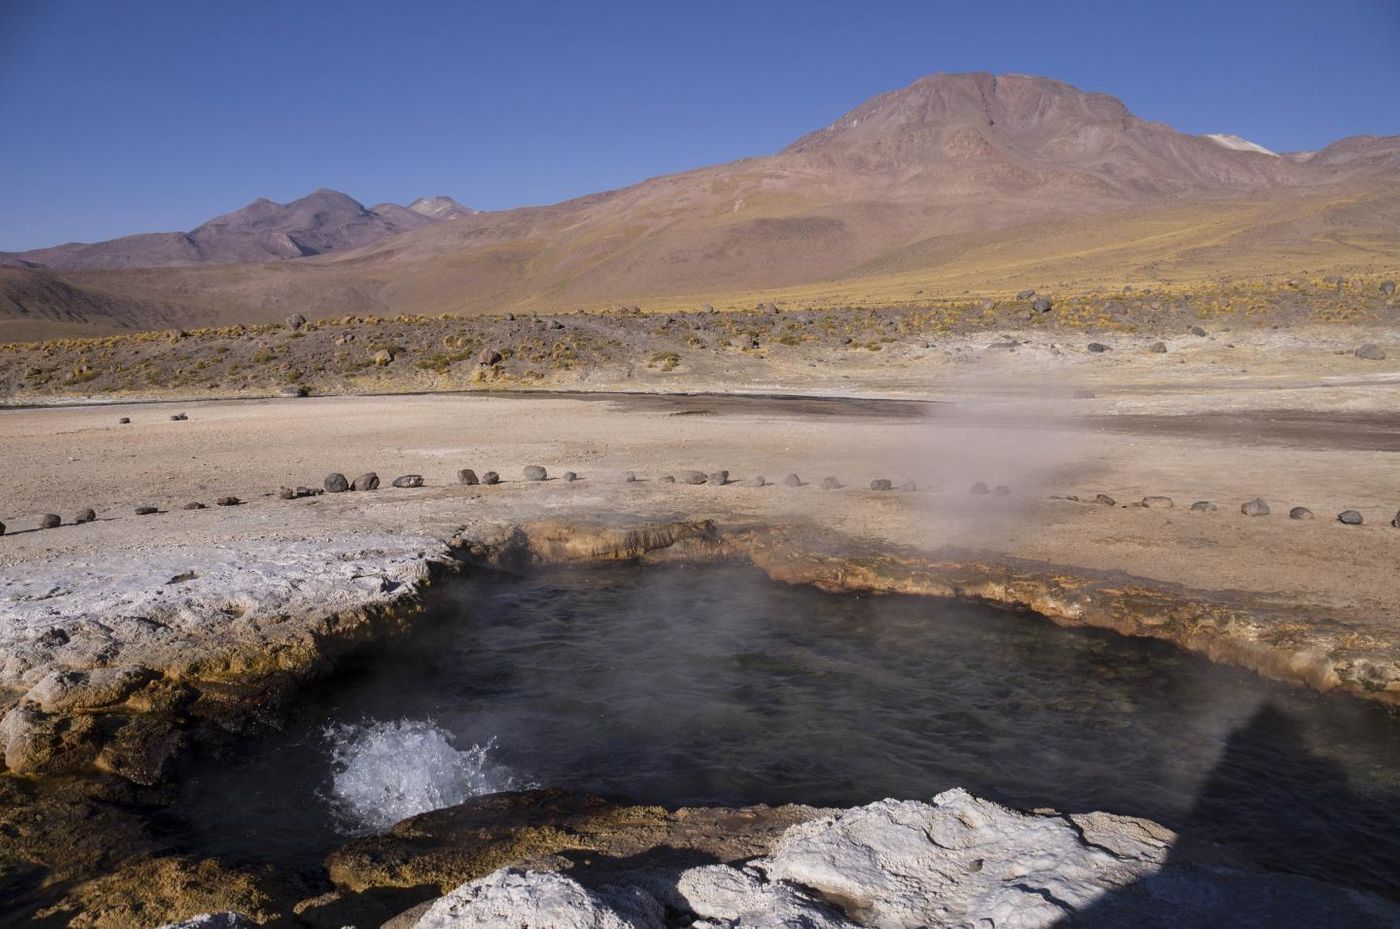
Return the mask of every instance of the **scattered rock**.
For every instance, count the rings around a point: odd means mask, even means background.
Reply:
[[[58,514],[45,514],[40,518],[39,527],[42,529],[49,529],[59,527],[62,523],[61,517]]]
[[[159,512],[157,508],[153,506],[142,505],[134,508],[135,515],[142,516],[155,514]]]
[[[291,488],[283,486],[277,490],[277,495],[280,499],[287,500],[295,499],[297,496],[296,492]]]
[[[794,473],[790,473],[782,481],[783,485],[787,487],[798,487],[802,486],[802,482],[799,476]]]
[[[484,348],[477,356],[477,361],[478,365],[486,367],[492,366],[501,362],[503,357],[500,352],[489,348]]]
[[[1167,353],[1167,347],[1164,342],[1159,341],[1151,344],[1148,349],[1149,353],[1155,353],[1159,354],[1163,353]]]
[[[481,483],[484,485],[495,485],[500,482],[500,478],[497,472],[491,471],[486,471],[481,476]]]
[[[301,313],[295,313],[286,318],[286,324],[289,329],[294,330],[300,330],[306,323],[306,319]]]
[[[1112,497],[1103,493],[1098,493],[1091,502],[1102,505],[1112,506],[1116,506],[1116,500]]]
[[[384,367],[392,363],[395,359],[394,353],[386,349],[380,349],[373,354],[372,359],[374,365],[378,367]]]
[[[825,490],[838,489],[844,487],[837,478],[833,476],[826,476],[820,483],[820,487]]]
[[[536,465],[530,465],[523,468],[523,476],[526,481],[536,482],[547,480],[547,471],[544,467]]]
[[[132,420],[128,417],[119,417],[118,424],[130,424]]]
[[[752,488],[761,488],[767,485],[766,478],[760,474],[749,479],[744,482],[744,486]]]
[[[870,489],[873,491],[889,491],[893,489],[893,484],[891,480],[885,479],[875,479],[870,482]]]
[[[457,478],[460,483],[466,485],[476,485],[480,482],[474,470],[469,468],[464,468],[457,471]]]
[[[1374,343],[1368,343],[1360,346],[1355,350],[1354,355],[1359,359],[1380,361],[1385,360],[1387,356],[1384,350]]]
[[[4,536],[6,527],[4,523],[0,521],[0,536]]]
[[[189,502],[182,507],[182,509],[190,511],[197,510],[201,510],[207,508],[206,505],[200,502]],[[139,513],[138,511],[138,515],[146,515]],[[153,512],[155,508],[151,508]]]
[[[1087,351],[1090,353],[1103,353],[1109,351],[1109,347],[1101,343],[1094,342],[1087,345]]]
[[[706,474],[702,472],[694,470],[683,470],[677,473],[677,478],[681,483],[693,485],[704,484],[707,478]]]
[[[1364,521],[1362,514],[1358,511],[1353,509],[1347,509],[1338,514],[1338,521],[1347,525],[1362,525]]]
[[[1395,517],[1391,521],[1390,525],[1396,528],[1400,528],[1400,510],[1398,510]],[[3,534],[3,525],[0,523],[0,534]]]
[[[395,478],[391,485],[397,488],[418,488],[423,486],[424,482],[422,475],[416,474],[406,474]]]
[[[1034,289],[1025,289],[1017,293],[1016,298],[1017,300],[1022,301],[1029,300],[1035,296],[1036,292]]]
[[[1008,496],[1011,494],[1011,490],[1008,485],[998,484],[992,490],[992,494],[998,496]]]
[[[907,480],[901,486],[901,491],[908,493],[917,492],[917,487],[916,482],[912,480]]]
[[[709,474],[707,478],[709,484],[719,486],[725,486],[729,481],[729,472],[726,470],[718,470]]]
[[[1250,516],[1265,516],[1270,515],[1270,508],[1262,499],[1257,497],[1241,506],[1241,511],[1243,515]]]
[[[169,417],[171,421],[187,421],[189,417],[184,413],[177,413],[179,414],[174,414]]]
[[[324,490],[329,493],[341,493],[349,490],[349,482],[343,473],[334,472],[329,474],[324,478],[323,483]]]
[[[632,471],[624,472],[623,479],[623,483],[634,483],[640,481],[636,473]],[[663,483],[674,483],[675,479],[669,475],[665,475],[659,481]]]
[[[565,482],[574,482],[578,480],[578,475],[572,471],[565,471],[560,478]]]
[[[672,484],[676,483],[676,478],[673,476],[668,474],[659,478],[659,483],[666,484]],[[636,481],[637,479],[634,474],[631,479],[632,481]]]
[[[355,491],[371,491],[376,489],[380,486],[380,481],[376,472],[367,472],[355,478],[351,485],[351,489]]]
[[[1174,503],[1171,497],[1156,495],[1143,497],[1140,505],[1145,508],[1156,508],[1169,509],[1174,508]]]
[[[1218,506],[1209,501],[1201,500],[1193,503],[1189,509],[1193,512],[1218,512]]]
[[[1032,304],[1032,309],[1039,313],[1047,313],[1052,309],[1053,305],[1050,298],[1042,297],[1035,300]]]
[[[969,494],[974,495],[986,495],[990,493],[988,486],[985,482],[978,481],[969,487]]]
[[[234,506],[240,505],[242,502],[237,496],[225,495],[226,496],[221,496],[216,499],[216,505],[223,507]]]
[[[1387,296],[1393,296],[1396,290],[1396,283],[1392,280],[1386,280],[1381,283],[1379,288],[1381,293]]]
[[[304,385],[287,385],[279,389],[279,396],[285,398],[303,398],[308,396],[309,391]]]
[[[1207,335],[1207,331],[1201,326],[1192,326],[1189,330],[1190,334],[1200,337],[1204,337]]]
[[[1314,514],[1309,508],[1298,506],[1291,509],[1289,513],[1289,518],[1295,520],[1310,520],[1314,519]]]

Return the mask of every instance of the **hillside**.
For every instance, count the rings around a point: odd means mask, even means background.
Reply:
[[[1342,273],[1393,273],[1400,255],[1400,138],[1356,137],[1312,153],[1280,156],[1219,136],[1193,136],[1135,117],[1119,100],[1040,77],[940,73],[878,97],[773,155],[647,180],[637,185],[548,207],[462,215],[313,255],[257,264],[89,270],[9,269],[0,278],[0,332],[56,322],[100,327],[269,321],[296,311],[312,316],[364,313],[487,313],[526,309],[555,310],[637,302],[651,308],[752,305],[755,300],[798,300],[815,304],[906,303],[931,294],[1000,293],[1028,286],[1072,287],[1277,275],[1322,268]]]

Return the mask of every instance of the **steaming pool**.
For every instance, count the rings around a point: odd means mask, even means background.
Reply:
[[[1400,897],[1400,718],[1377,705],[1292,688],[1191,656],[1171,646],[1099,632],[1061,629],[1043,619],[985,605],[907,596],[866,597],[777,584],[750,566],[723,565],[547,571],[524,578],[471,577],[444,586],[413,636],[383,647],[301,699],[284,731],[258,740],[232,759],[208,760],[191,774],[169,824],[199,852],[310,870],[351,835],[384,830],[400,819],[488,792],[530,786],[567,788],[632,801],[670,805],[780,803],[850,806],[886,797],[926,799],[952,785],[1016,806],[1110,811],[1154,818],[1193,838],[1237,849],[1265,865]]]

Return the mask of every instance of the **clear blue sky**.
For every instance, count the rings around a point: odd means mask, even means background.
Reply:
[[[1354,133],[1400,134],[1400,0],[1181,0],[1157,3],[999,0],[995,2],[768,0],[741,2],[432,2],[140,0],[0,0],[0,249],[16,249],[144,231],[184,229],[263,195],[282,202],[327,185],[369,203],[443,193],[486,210],[553,202],[660,174],[776,150],[872,96],[938,70],[1038,73],[1118,96],[1136,113],[1190,132],[1231,131],[1278,150],[1310,149]]]

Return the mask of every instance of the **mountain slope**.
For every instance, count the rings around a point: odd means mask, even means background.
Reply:
[[[344,193],[323,188],[290,203],[280,204],[261,198],[241,209],[215,218],[188,232],[141,234],[93,244],[77,243],[10,254],[7,262],[10,266],[67,269],[120,268],[253,262],[302,257],[366,245],[388,236],[462,215],[468,212],[449,198],[436,198],[431,210],[385,203],[370,210]]]
[[[294,310],[313,315],[401,312],[480,312],[591,307],[621,302],[658,306],[792,294],[794,299],[892,302],[948,290],[1019,290],[1025,278],[1071,286],[1216,275],[1256,275],[1332,265],[1340,271],[1394,270],[1400,254],[1400,138],[1365,137],[1343,140],[1310,155],[1275,156],[1139,119],[1114,97],[1082,92],[1059,81],[1013,75],[939,74],[871,100],[776,154],[663,177],[548,207],[462,215],[450,222],[426,223],[358,245],[267,264],[64,272],[43,282],[48,294],[60,283],[74,293],[109,296],[127,308],[148,302],[155,320],[182,306],[193,320],[272,320]],[[18,268],[0,280],[0,316],[21,304],[31,316],[62,309],[26,294],[26,280],[40,272]]]

